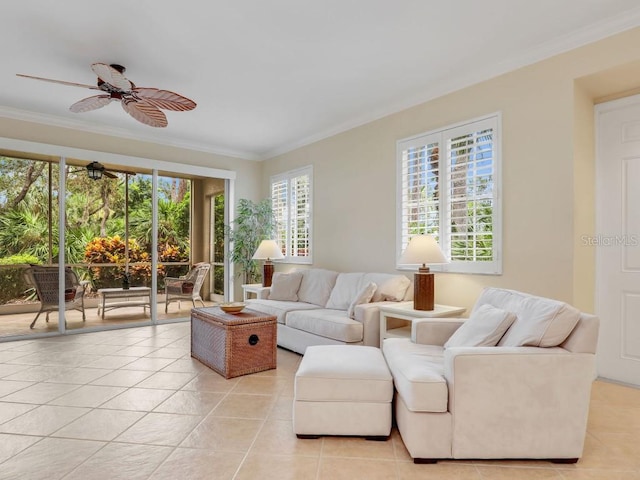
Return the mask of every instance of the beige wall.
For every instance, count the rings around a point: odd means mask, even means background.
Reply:
[[[263,169],[262,190],[267,197],[271,175],[309,164],[314,167],[314,266],[346,271],[395,271],[396,171],[395,146],[399,139],[497,111],[502,113],[503,193],[503,276],[437,274],[436,302],[471,307],[483,286],[497,286],[521,290],[574,303],[585,310],[593,310],[594,252],[580,245],[580,236],[593,232],[594,218],[593,98],[618,91],[613,74],[601,81],[603,86],[597,94],[576,82],[611,69],[640,60],[640,28],[624,33],[475,85],[266,161]]]

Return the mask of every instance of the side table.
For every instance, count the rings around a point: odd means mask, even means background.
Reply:
[[[260,283],[255,284],[242,284],[243,294],[243,302],[250,298],[249,294],[254,294],[257,299],[260,293],[265,290],[271,287],[265,287]]]
[[[381,348],[384,338],[391,338],[402,337],[406,338],[411,336],[411,321],[423,318],[432,318],[453,317],[458,316],[464,313],[467,308],[436,304],[433,310],[414,310],[412,301],[407,302],[401,302],[391,305],[380,306],[380,346]],[[388,318],[405,320],[409,322],[407,326],[396,328],[388,329]]]

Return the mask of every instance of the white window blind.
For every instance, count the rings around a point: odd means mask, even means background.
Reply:
[[[278,175],[271,178],[271,195],[276,227],[276,238],[282,249],[286,261],[296,263],[312,263],[311,255],[312,213],[311,207],[312,199],[312,168],[311,166]]]
[[[433,270],[495,274],[501,273],[501,236],[499,192],[499,116],[495,115],[461,125],[427,133],[398,142],[398,258],[406,247],[411,237],[417,234],[433,234],[452,263],[442,266],[433,266]]]
[[[272,206],[275,222],[275,239],[282,249],[282,252],[286,257],[287,251],[286,247],[287,243],[287,226],[289,221],[288,206],[288,183],[287,178],[271,182],[271,192]]]

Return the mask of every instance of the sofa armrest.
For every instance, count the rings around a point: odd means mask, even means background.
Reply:
[[[451,336],[463,323],[466,320],[462,318],[426,318],[422,319],[417,319],[412,321],[411,330],[411,339],[413,343],[429,345],[443,346]]]
[[[381,302],[374,302],[357,305],[354,310],[354,319],[362,323],[363,325],[363,344],[366,346],[371,346],[380,347],[380,314],[379,307],[383,305],[392,305],[397,302],[386,301]]]
[[[257,299],[268,299],[269,297],[270,291],[270,287],[264,287],[257,292]]]
[[[579,458],[582,453],[587,422],[591,387],[595,370],[595,355],[569,352],[561,348],[515,347],[462,347],[445,349],[444,354],[444,372],[449,390],[448,408],[452,415],[455,456],[462,458],[563,458]]]

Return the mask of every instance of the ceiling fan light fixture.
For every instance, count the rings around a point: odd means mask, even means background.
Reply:
[[[105,169],[103,165],[98,162],[94,161],[87,165],[86,169],[89,177],[94,180],[98,180],[102,179],[103,175]]]

